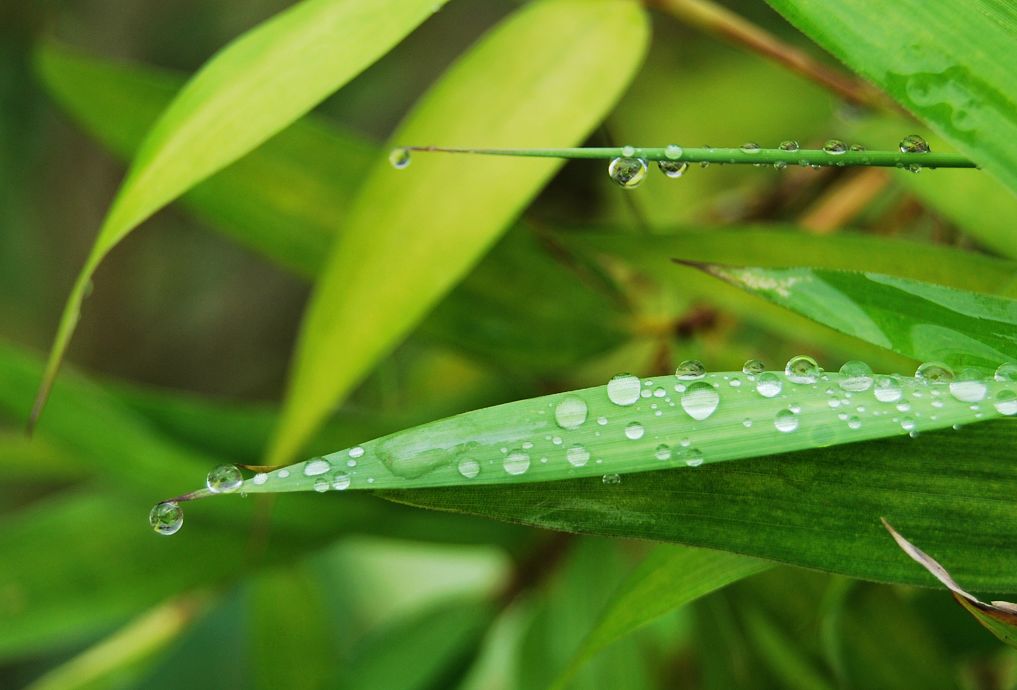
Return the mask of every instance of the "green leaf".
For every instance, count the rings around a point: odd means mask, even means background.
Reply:
[[[1017,300],[954,289],[949,287],[876,273],[837,271],[807,268],[745,268],[714,265],[699,265],[703,270],[729,283],[842,332],[915,359],[940,361],[952,366],[965,365],[994,369],[1002,363],[1017,357]]]
[[[832,3],[821,0],[768,0],[790,22],[861,75],[872,81],[1012,189],[1017,191],[1017,107],[1013,95],[1017,90],[1017,76],[1006,61],[997,58],[1011,50],[1017,14],[1011,5],[991,0],[951,3],[904,0],[887,4],[854,0]]]
[[[442,4],[441,0],[382,0],[365,4],[356,0],[304,0],[244,34],[213,57],[181,90],[147,134],[110,208],[65,306],[29,423],[38,419],[76,325],[89,282],[100,262],[120,240],[155,212],[204,179],[243,156],[309,110],[380,57]]]
[[[666,613],[739,580],[767,569],[772,564],[743,556],[704,549],[656,547],[615,592],[554,686],[563,688],[567,687],[568,681],[587,660],[609,645]]]
[[[395,170],[383,159],[372,169],[335,244],[305,315],[282,419],[268,457],[269,464],[289,463],[327,413],[383,355],[387,354],[476,261],[557,170],[561,162],[550,160],[509,160],[435,155],[416,161],[407,170]],[[428,92],[392,138],[393,144],[484,142],[492,146],[537,144],[552,141],[567,145],[580,142],[612,106],[639,64],[647,39],[646,19],[638,4],[622,1],[551,0],[526,6],[504,21],[469,51]]]
[[[977,425],[959,431],[825,448],[786,455],[766,455],[750,460],[708,465],[689,471],[672,469],[624,476],[620,484],[606,485],[596,478],[510,486],[468,486],[382,493],[383,497],[416,506],[463,513],[564,531],[650,539],[714,548],[875,581],[928,585],[928,579],[890,549],[879,516],[903,525],[930,550],[956,564],[955,576],[978,590],[1001,592],[1017,591],[1017,508],[1010,489],[1017,480],[1017,467],[1010,456],[1017,436],[1015,425],[1003,422]]]

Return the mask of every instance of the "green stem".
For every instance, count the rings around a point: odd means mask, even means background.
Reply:
[[[577,159],[611,159],[621,157],[638,158],[650,161],[668,161],[694,163],[703,162],[721,164],[772,164],[835,166],[900,167],[905,168],[916,165],[926,168],[977,168],[976,163],[958,154],[944,153],[903,153],[895,151],[848,151],[836,154],[819,149],[801,149],[792,151],[762,148],[750,151],[739,148],[683,148],[678,156],[668,156],[664,148],[615,147],[604,147],[541,149],[469,148],[427,146],[408,146],[402,148],[407,151],[526,157]]]

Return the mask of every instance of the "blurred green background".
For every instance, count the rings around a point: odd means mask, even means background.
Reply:
[[[194,487],[216,461],[257,462],[270,430],[308,288],[307,281],[173,204],[128,238],[99,269],[52,405],[31,445],[20,434],[60,309],[125,168],[56,104],[33,64],[36,47],[54,39],[87,55],[192,73],[227,41],[288,5],[284,1],[18,0],[0,6],[0,464],[12,469],[0,474],[0,686],[187,688],[542,688],[554,678],[619,582],[648,550],[646,544],[558,535],[470,518],[412,510],[368,496],[287,496],[193,509],[182,534],[168,541],[152,536],[144,519],[151,503]],[[583,241],[590,230],[625,237],[680,236],[694,248],[699,233],[729,233],[755,224],[817,236],[850,230],[1015,257],[1017,245],[998,219],[1013,210],[1013,198],[951,170],[912,176],[874,171],[693,168],[678,182],[654,175],[635,194],[613,187],[600,163],[572,162],[564,168],[492,254],[352,396],[314,445],[326,451],[428,420],[490,404],[602,382],[619,369],[661,374],[681,359],[699,358],[715,369],[735,369],[752,356],[776,365],[803,351],[833,368],[847,358],[865,358],[876,368],[906,370],[912,363],[686,276],[663,280],[632,253],[592,251]],[[604,688],[1015,688],[1017,661],[943,595],[778,567],[673,613],[603,653],[579,675],[573,687]],[[749,139],[771,146],[788,137],[813,146],[833,136],[891,149],[905,128],[929,135],[913,122],[851,108],[803,78],[655,11],[650,54],[629,90],[589,144],[736,146]],[[382,141],[417,98],[480,34],[519,6],[511,1],[452,2],[384,58],[318,108],[319,116],[369,141]],[[739,13],[822,60],[829,60],[761,3],[729,2]],[[535,309],[547,290],[562,298]],[[532,281],[508,280],[532,269]]]

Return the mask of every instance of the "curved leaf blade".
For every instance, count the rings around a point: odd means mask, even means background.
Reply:
[[[427,310],[459,280],[562,164],[557,160],[493,160],[480,157],[431,156],[400,172],[381,159],[371,172],[334,247],[305,314],[282,418],[267,460],[273,466],[289,462],[330,409],[423,317]],[[589,3],[575,0],[547,0],[522,8],[479,41],[426,95],[392,138],[393,144],[485,142],[495,146],[558,142],[564,145],[580,142],[610,109],[638,66],[647,40],[646,18],[638,4],[616,0]]]
[[[180,91],[146,136],[109,210],[63,310],[41,385],[28,423],[32,425],[39,416],[79,318],[80,308],[93,273],[107,253],[140,223],[194,185],[246,154],[300,116],[362,71],[441,6],[441,0],[382,0],[366,3],[350,0],[304,0],[244,34],[213,57]]]

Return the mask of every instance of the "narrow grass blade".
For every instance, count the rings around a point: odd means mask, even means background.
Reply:
[[[956,583],[947,570],[934,559],[902,536],[884,519],[883,524],[900,547],[908,556],[921,565],[951,592],[956,600],[986,628],[994,635],[1009,646],[1017,648],[1017,604],[1000,601],[985,603],[963,589]]]
[[[686,548],[656,547],[620,586],[573,656],[570,663],[554,684],[552,688],[565,688],[578,669],[590,658],[607,646],[668,612],[739,580],[772,567],[767,562],[738,555],[709,550]]]
[[[919,360],[941,361],[949,365],[987,368],[991,371],[1001,364],[1017,357],[1017,300],[955,289],[945,286],[876,273],[837,271],[807,268],[745,268],[714,265],[699,265],[708,273],[793,311],[855,337]]]
[[[1013,95],[1017,90],[1017,74],[1006,61],[996,58],[1011,50],[1017,15],[1012,4],[987,0],[958,3],[903,0],[889,4],[854,1],[831,3],[820,0],[769,0],[791,23],[861,75],[877,85],[1008,186],[1017,191],[1017,115]]]
[[[290,462],[323,418],[468,270],[560,166],[557,161],[511,161],[447,156],[418,161],[408,170],[397,170],[381,159],[369,175],[336,242],[305,315],[280,425],[266,461],[273,466]],[[394,144],[416,141],[486,141],[494,145],[578,143],[598,124],[633,76],[647,41],[647,22],[640,6],[616,0],[592,3],[573,0],[551,0],[524,6],[477,43],[430,90],[393,136]]]
[[[110,209],[64,307],[41,385],[29,421],[30,428],[39,416],[78,321],[81,305],[93,274],[105,255],[135,227],[182,193],[261,144],[362,71],[443,4],[440,0],[384,0],[368,3],[351,0],[304,0],[241,36],[213,57],[175,97],[145,138]]]

